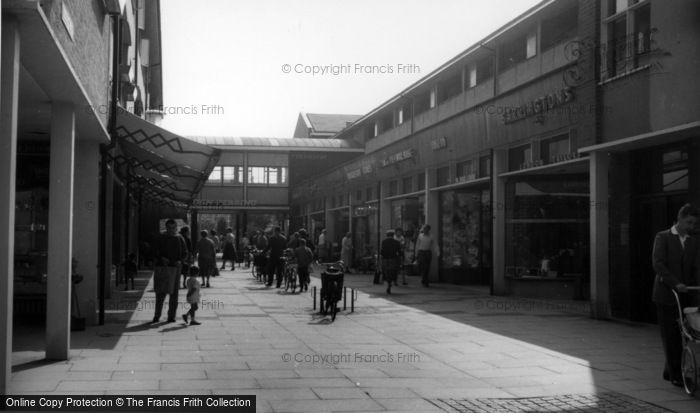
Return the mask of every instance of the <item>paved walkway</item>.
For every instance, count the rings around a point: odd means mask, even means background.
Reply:
[[[588,411],[700,412],[700,402],[661,379],[662,357],[656,326],[596,321],[587,318],[587,304],[578,302],[554,303],[488,296],[485,289],[433,284],[427,290],[413,277],[407,286],[395,287],[392,296],[385,295],[385,286],[373,286],[369,275],[346,275],[346,284],[359,288],[355,313],[342,312],[334,323],[312,312],[312,294],[287,294],[256,282],[247,270],[235,269],[212,279],[212,288],[202,290],[203,301],[197,317],[202,326],[186,326],[182,321],[152,325],[154,297],[150,272],[140,272],[136,291],[117,293],[108,304],[107,325],[72,334],[72,358],[67,362],[43,362],[43,337],[17,326],[11,394],[255,394],[259,412],[405,411],[415,412],[472,411],[477,412]],[[320,285],[315,277],[311,285]]]

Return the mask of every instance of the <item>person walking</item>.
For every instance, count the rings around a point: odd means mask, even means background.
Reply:
[[[398,286],[398,273],[401,273],[403,276],[403,285],[407,284],[406,281],[406,276],[403,263],[403,259],[404,253],[406,246],[406,240],[404,236],[403,230],[400,228],[396,228],[394,234],[394,238],[398,241],[401,246],[400,253],[400,257],[397,276],[394,282],[394,286]]]
[[[317,249],[317,254],[319,262],[326,262],[328,259],[328,247],[326,237],[326,229],[322,229],[320,233],[318,238]]]
[[[700,212],[689,204],[685,204],[678,212],[676,223],[669,229],[656,233],[652,253],[652,263],[656,274],[652,294],[652,299],[656,305],[658,320],[665,356],[665,365],[662,377],[676,386],[683,386],[681,366],[682,352],[682,342],[680,329],[678,323],[680,316],[673,293],[674,289],[679,295],[682,307],[691,306],[697,297],[689,294],[687,287],[700,285],[700,244],[696,238],[689,234],[697,224],[700,217]]]
[[[401,245],[394,237],[394,230],[388,230],[386,233],[386,238],[382,241],[381,246],[380,254],[382,258],[382,272],[384,280],[387,282],[387,294],[391,294],[391,288],[392,284],[396,279],[401,257]]]
[[[216,268],[216,253],[214,241],[210,238],[208,233],[205,229],[200,232],[201,238],[197,246],[197,251],[198,255],[197,259],[198,263],[200,276],[202,280],[201,285],[206,287],[210,287],[210,277]]]
[[[224,239],[224,243],[222,259],[222,263],[221,270],[225,270],[226,265],[227,261],[231,261],[232,268],[231,269],[233,272],[235,269],[235,261],[236,257],[235,242],[235,237],[233,234],[233,228],[227,228],[227,233]]]
[[[352,262],[352,254],[353,250],[352,235],[348,231],[342,239],[341,244],[341,259],[345,266],[345,272],[350,274],[350,269]]]
[[[242,237],[240,241],[239,250],[240,251],[239,256],[241,261],[245,263],[245,268],[250,268],[250,261],[248,252],[250,247],[250,241],[246,233],[244,232]],[[239,266],[240,268],[240,263]]]
[[[160,235],[155,245],[154,254],[156,261],[156,268],[154,276],[154,288],[156,292],[156,300],[154,316],[152,322],[155,323],[159,322],[165,297],[169,294],[169,304],[167,322],[174,322],[178,303],[178,278],[181,270],[182,264],[187,258],[187,248],[185,240],[177,231],[177,222],[171,218],[166,221],[166,232]]]
[[[274,234],[269,240],[268,250],[269,252],[269,258],[267,268],[267,286],[271,286],[273,281],[273,276],[276,276],[276,284],[277,288],[281,288],[282,277],[284,268],[284,261],[282,260],[282,256],[287,245],[287,240],[281,233],[281,228],[277,225],[274,229]]]
[[[304,291],[308,291],[308,285],[310,281],[310,267],[313,261],[313,254],[310,249],[306,245],[306,240],[300,238],[298,241],[298,247],[294,251],[294,256],[297,262],[297,270],[300,286],[300,292]]]
[[[200,325],[201,323],[195,320],[195,313],[198,309],[198,305],[200,301],[200,289],[201,285],[197,278],[199,274],[199,268],[193,265],[190,269],[190,273],[188,278],[186,281],[187,293],[186,298],[188,303],[190,304],[190,308],[188,312],[182,315],[184,321],[186,325]]]
[[[431,226],[426,224],[422,228],[416,242],[416,254],[415,252],[418,267],[418,271],[421,276],[421,281],[424,287],[429,287],[429,275],[433,251],[439,258],[439,250],[435,241],[431,234],[430,235]]]
[[[180,229],[179,233],[185,241],[187,249],[187,258],[183,262],[181,267],[182,281],[183,288],[185,288],[185,282],[187,277],[189,273],[189,268],[193,262],[193,250],[191,241],[190,236],[190,229],[188,226],[184,226]]]

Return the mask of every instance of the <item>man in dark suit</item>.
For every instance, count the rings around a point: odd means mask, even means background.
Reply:
[[[693,298],[688,293],[687,286],[695,286],[700,285],[700,246],[697,239],[689,234],[697,224],[700,212],[687,203],[679,210],[676,223],[670,229],[659,232],[655,238],[652,256],[653,267],[656,273],[653,289],[652,298],[657,307],[658,322],[664,347],[666,361],[663,377],[677,386],[683,386],[681,372],[682,342],[678,321],[680,316],[672,290],[676,291],[680,295],[682,306],[687,306]]]

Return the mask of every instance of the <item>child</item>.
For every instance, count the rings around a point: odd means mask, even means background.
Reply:
[[[202,324],[195,320],[195,313],[198,309],[198,304],[200,300],[200,290],[201,284],[197,278],[199,274],[199,268],[196,266],[191,266],[189,276],[186,281],[187,295],[187,301],[190,305],[190,310],[182,316],[185,324],[194,325],[198,325]]]
[[[302,238],[299,238],[298,243],[299,243],[298,247],[294,251],[294,256],[296,259],[298,265],[297,270],[299,279],[300,291],[308,291],[308,285],[310,281],[309,268],[313,261],[313,254],[310,248],[306,247],[306,240]]]
[[[128,290],[129,280],[131,281],[131,290],[135,289],[134,284],[135,280],[138,270],[138,266],[135,253],[130,253],[125,264],[125,286],[124,291]]]

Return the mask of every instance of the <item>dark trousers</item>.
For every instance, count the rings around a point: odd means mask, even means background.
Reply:
[[[281,286],[283,269],[284,269],[284,263],[281,258],[273,258],[271,257],[268,262],[267,269],[266,267],[267,283],[268,285],[272,285],[273,279],[276,276],[277,281],[276,286],[279,287]]]
[[[657,314],[663,346],[665,354],[665,367],[664,372],[667,372],[670,380],[682,380],[681,369],[682,347],[682,340],[680,328],[678,322],[680,316],[676,305],[669,305],[657,304]]]
[[[187,314],[193,321],[195,317],[195,313],[198,309],[198,303],[192,303],[191,305],[190,303],[190,308]]]
[[[176,281],[174,290],[169,294],[170,298],[169,297],[168,320],[175,320],[178,303],[178,292],[179,288]],[[156,293],[156,301],[154,319],[160,318],[166,294],[168,293]]]
[[[309,267],[303,267],[299,266],[297,269],[298,276],[300,285],[304,286],[308,285],[310,280]]]
[[[419,250],[417,256],[418,273],[422,278],[422,283],[427,286],[429,282],[429,274],[432,257],[432,252],[429,250]]]

